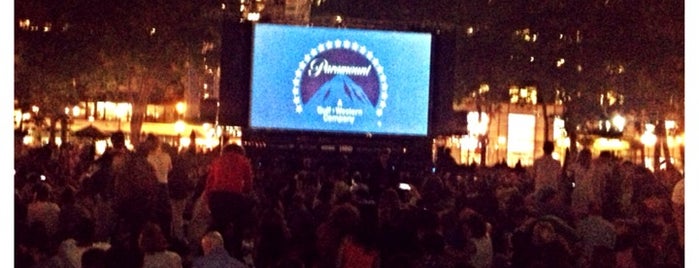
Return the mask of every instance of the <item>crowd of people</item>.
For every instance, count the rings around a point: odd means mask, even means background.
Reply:
[[[310,268],[341,267],[470,267],[474,268],[597,267],[684,267],[684,176],[671,165],[656,172],[606,153],[594,156],[585,148],[563,162],[552,158],[550,143],[544,146],[544,154],[530,167],[459,165],[445,154],[439,154],[434,166],[410,167],[402,161],[400,152],[380,148],[370,157],[356,157],[340,152],[301,152],[289,150],[254,152],[233,143],[209,152],[198,151],[195,144],[179,152],[152,134],[130,151],[125,145],[123,132],[111,136],[111,147],[98,157],[93,147],[67,144],[32,149],[16,148],[14,220],[15,232],[15,267],[249,267],[263,268],[288,267]]]

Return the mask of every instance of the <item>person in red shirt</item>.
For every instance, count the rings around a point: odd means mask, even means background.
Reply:
[[[240,253],[240,244],[244,230],[248,227],[249,223],[254,222],[252,211],[253,200],[250,196],[253,184],[253,173],[251,161],[246,157],[244,148],[236,143],[224,146],[222,154],[212,161],[206,181],[203,194],[209,209],[212,221],[209,230],[215,230],[226,236],[226,248],[235,255]]]
[[[229,144],[224,147],[221,155],[211,163],[210,170],[205,187],[206,198],[210,199],[212,195],[222,192],[226,193],[247,194],[252,190],[252,176],[253,178],[252,164],[245,154],[244,148],[237,144]]]

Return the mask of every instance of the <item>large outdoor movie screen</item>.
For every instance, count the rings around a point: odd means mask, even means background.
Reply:
[[[253,33],[250,127],[257,129],[292,130],[322,132],[357,133],[422,136],[427,135],[430,88],[430,68],[432,37],[429,33],[387,31],[297,26],[258,23],[254,26]]]

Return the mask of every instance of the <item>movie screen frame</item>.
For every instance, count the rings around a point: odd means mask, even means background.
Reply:
[[[431,77],[433,37],[431,33],[288,25],[264,23],[253,24],[252,35],[249,125],[251,129],[279,131],[278,130],[331,133],[424,136],[428,135],[430,112]]]

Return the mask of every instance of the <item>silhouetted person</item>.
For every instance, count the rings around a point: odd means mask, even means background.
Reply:
[[[156,188],[156,196],[154,205],[156,220],[163,230],[166,237],[170,237],[171,224],[172,220],[172,209],[170,201],[168,182],[169,174],[173,167],[170,155],[164,151],[163,144],[158,137],[152,134],[149,134],[144,145],[147,147],[147,154],[146,158],[149,164],[152,166],[156,176],[157,181]]]
[[[441,172],[450,172],[455,170],[455,169],[458,165],[456,161],[451,154],[451,149],[446,147],[438,149],[438,152],[436,160],[436,171]]]
[[[559,176],[561,173],[561,165],[560,161],[553,158],[552,154],[554,149],[554,145],[552,141],[545,141],[543,147],[544,155],[536,159],[533,164],[533,175],[535,186],[535,191],[539,191],[543,188],[548,187],[558,190],[560,187]]]
[[[370,164],[368,174],[364,180],[364,182],[369,188],[370,194],[375,201],[385,189],[395,187],[397,183],[397,173],[393,164],[390,160],[391,154],[391,150],[388,148],[384,148],[378,152],[377,156]]]
[[[204,235],[204,236],[201,240],[201,245],[203,252],[203,256],[196,257],[193,261],[192,268],[243,268],[247,266],[238,260],[232,257],[224,248],[224,241],[222,235],[216,231],[210,231]]]
[[[139,246],[143,254],[143,268],[149,268],[164,267],[175,268],[182,267],[182,261],[181,256],[175,252],[168,250],[169,245],[162,231],[158,225],[154,223],[149,222],[145,224],[139,236]]]
[[[228,144],[223,149],[223,153],[211,163],[204,191],[204,197],[211,213],[212,221],[210,229],[218,231],[224,235],[227,244],[226,248],[233,252],[234,257],[240,258],[240,250],[243,232],[250,223],[252,215],[251,211],[253,202],[249,196],[253,188],[253,175],[251,162],[246,156],[243,146],[235,144]],[[229,238],[228,234],[233,234]]]

